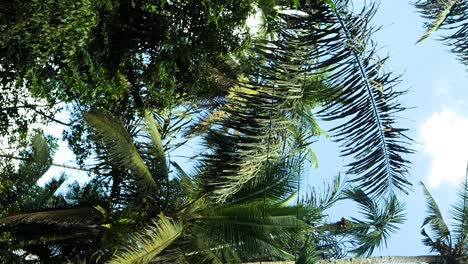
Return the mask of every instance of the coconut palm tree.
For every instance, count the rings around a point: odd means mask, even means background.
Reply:
[[[374,257],[328,260],[322,262],[325,263],[358,263],[362,264],[369,263],[418,263],[422,262],[427,263],[441,263],[452,264],[465,263],[468,259],[467,249],[468,219],[468,165],[466,175],[460,186],[457,203],[453,205],[452,210],[453,228],[451,231],[444,219],[436,202],[424,184],[420,182],[426,197],[427,212],[428,214],[424,220],[421,229],[421,233],[423,237],[422,243],[429,247],[431,252],[436,252],[440,255],[428,256],[392,256]],[[363,245],[368,246],[375,236],[372,235],[364,237]],[[352,193],[351,195],[361,201],[362,204],[369,204],[365,199],[359,198],[359,193]],[[378,226],[378,221],[371,221]],[[365,215],[371,216],[372,214],[365,213]],[[391,210],[386,211],[391,213]],[[392,229],[391,224],[389,229]],[[367,207],[372,208],[373,206]]]
[[[423,183],[421,183],[426,198],[428,215],[424,220],[421,233],[424,237],[423,244],[431,248],[431,252],[437,252],[449,263],[464,263],[468,260],[467,247],[468,223],[468,166],[467,168],[467,172],[463,182],[461,183],[458,195],[458,202],[452,206],[451,214],[453,221],[453,228],[451,231],[443,218],[439,208],[432,196]]]

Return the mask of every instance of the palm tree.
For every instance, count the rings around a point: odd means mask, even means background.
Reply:
[[[451,232],[443,218],[439,208],[432,196],[423,183],[421,183],[427,202],[427,216],[424,220],[421,233],[424,237],[423,244],[431,248],[431,252],[437,252],[449,263],[463,263],[468,260],[467,253],[467,243],[466,239],[468,234],[468,165],[465,178],[460,187],[458,194],[458,202],[452,206],[452,210],[453,228]]]
[[[91,238],[96,237],[96,224],[100,222],[99,212],[93,208],[97,201],[103,201],[102,196],[95,181],[79,186],[76,182],[67,194],[57,193],[66,180],[65,174],[56,179],[52,179],[43,186],[39,186],[37,182],[53,163],[51,158],[53,150],[49,147],[49,143],[42,133],[37,133],[31,139],[30,148],[23,151],[19,157],[9,157],[15,159],[21,159],[18,167],[14,166],[10,159],[3,159],[0,175],[1,182],[0,193],[0,232],[1,236],[0,243],[1,256],[0,260],[8,262],[21,262],[29,255],[37,256],[46,261],[54,261],[54,252],[47,243],[60,241],[63,250],[72,256],[76,251],[84,250],[86,242]],[[13,250],[23,249],[25,253],[19,256]],[[69,246],[71,240],[75,245]],[[81,245],[76,241],[83,241]]]
[[[283,258],[289,255],[281,249],[292,244],[304,225],[297,217],[296,213],[302,215],[305,209],[299,205],[293,206],[286,205],[287,197],[291,195],[298,181],[291,175],[292,162],[300,166],[297,160],[287,157],[280,163],[271,163],[267,180],[269,185],[276,180],[277,184],[273,187],[261,189],[251,196],[244,195],[234,196],[226,203],[217,203],[212,197],[217,197],[205,188],[206,183],[201,176],[204,172],[200,169],[199,175],[189,176],[175,162],[174,165],[178,172],[178,178],[185,195],[184,200],[180,207],[164,210],[150,206],[147,210],[158,212],[159,216],[154,223],[132,237],[129,244],[111,260],[111,263],[124,263],[134,261],[146,262],[156,258],[166,261],[183,261],[178,258],[197,263],[208,261],[233,261],[245,258],[257,258],[272,257]],[[153,183],[157,177],[153,176],[133,143],[127,140],[122,140],[127,133],[119,122],[108,115],[95,112],[84,115],[88,122],[95,127],[108,146],[109,153],[113,162],[120,162],[134,172],[141,187],[140,193],[153,200],[154,191],[153,186],[159,186]],[[163,146],[158,127],[153,118],[149,115],[144,118],[146,133],[155,146]],[[249,187],[245,186],[240,192],[249,191]],[[155,150],[157,154],[164,156],[164,152]],[[257,186],[266,185],[266,182],[258,182]],[[242,257],[236,256],[242,251]],[[167,163],[159,163],[160,167]],[[168,170],[162,170],[167,174]]]
[[[465,177],[461,184],[458,194],[458,199],[457,203],[453,205],[452,210],[453,228],[451,232],[445,221],[436,202],[424,184],[420,182],[426,199],[427,211],[428,214],[424,220],[421,229],[421,233],[423,237],[422,243],[429,247],[431,252],[436,252],[440,255],[432,256],[400,257],[386,257],[358,258],[329,261],[324,263],[391,263],[395,262],[410,263],[417,263],[421,262],[432,263],[444,263],[453,264],[464,263],[468,260],[467,253],[467,242],[466,240],[468,232],[468,165]]]
[[[96,111],[85,112],[84,116],[96,143],[96,154],[101,162],[95,171],[106,175],[110,205],[101,204],[93,209],[99,212],[99,221],[77,220],[97,229],[101,239],[89,261],[110,259],[115,263],[138,261],[145,263],[155,260],[162,262],[237,262],[251,260],[288,259],[296,256],[305,263],[313,262],[315,245],[306,232],[308,227],[303,220],[321,218],[318,207],[287,204],[295,190],[303,172],[305,147],[321,131],[316,125],[310,109],[318,105],[324,106],[321,117],[348,120],[333,131],[343,146],[343,155],[353,156],[356,160],[349,164],[351,174],[358,176],[354,179],[366,193],[358,193],[361,200],[368,194],[378,198],[390,208],[390,212],[378,211],[376,203],[366,203],[362,206],[373,206],[369,218],[381,224],[392,224],[401,211],[392,192],[398,190],[405,192],[409,183],[406,177],[407,162],[401,155],[412,151],[405,147],[404,129],[395,127],[392,114],[405,109],[395,101],[402,93],[392,87],[398,79],[382,71],[382,61],[374,57],[375,48],[368,38],[374,30],[368,25],[376,9],[371,6],[356,14],[347,8],[348,1],[308,1],[300,4],[300,11],[285,4],[274,18],[269,20],[268,37],[255,42],[250,55],[251,61],[237,77],[224,100],[216,110],[219,114],[201,134],[203,144],[208,150],[200,155],[199,162],[190,176],[167,158],[168,146],[164,144],[165,126],[153,111],[134,113],[113,114]],[[388,235],[388,230],[381,226],[375,233],[369,228],[370,222],[356,222],[355,236],[365,243],[364,236],[374,235],[373,245],[358,244],[359,253],[368,253]],[[42,214],[44,221],[54,215],[51,211]],[[38,217],[37,212],[20,217],[25,219]],[[178,179],[170,174],[173,169],[178,172]],[[13,224],[18,218],[9,218]],[[114,254],[115,248],[123,249]]]

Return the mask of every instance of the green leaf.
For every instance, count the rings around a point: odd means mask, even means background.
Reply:
[[[468,164],[467,166],[466,173],[465,177],[461,183],[459,189],[458,194],[458,199],[456,203],[452,207],[450,212],[453,220],[453,231],[456,244],[462,246],[462,250],[466,252],[468,249],[467,241],[468,235]]]
[[[424,183],[420,182],[421,186],[422,186],[423,192],[426,198],[426,211],[427,215],[423,221],[422,228],[426,227],[428,225],[431,231],[436,235],[436,239],[442,241],[448,245],[452,244],[451,243],[451,235],[446,223],[443,218],[439,208],[436,202],[424,184]]]
[[[427,38],[441,26],[456,3],[461,2],[460,0],[445,0],[443,1],[438,1],[438,8],[437,12],[438,12],[432,22],[431,22],[427,25],[426,26],[426,30],[424,34],[422,36],[416,43],[420,43],[421,42]]]
[[[376,248],[386,245],[389,238],[392,233],[396,233],[399,229],[399,225],[403,224],[406,220],[404,212],[405,206],[399,202],[395,196],[389,198],[384,200],[383,206],[378,204],[361,190],[359,189],[351,189],[345,191],[345,197],[353,200],[358,203],[360,209],[360,213],[364,216],[364,220],[353,218],[351,233],[354,237],[356,247],[350,251],[358,256],[370,256]]]
[[[124,167],[129,169],[139,177],[139,184],[142,189],[156,189],[157,185],[154,180],[153,177],[148,168],[139,154],[137,149],[133,143],[131,136],[119,120],[103,112],[89,112],[84,114],[84,117],[87,123],[96,130],[97,135],[104,141],[110,157],[114,164],[120,167]]]
[[[325,0],[325,2],[329,5],[333,12],[334,11],[336,10],[336,5],[333,0]]]
[[[158,164],[160,166],[160,170],[167,178],[168,171],[167,167],[165,154],[161,136],[156,122],[153,117],[150,113],[146,113],[144,117],[144,129],[147,133],[152,142],[151,149],[157,160]]]
[[[176,239],[182,235],[183,228],[181,224],[172,220],[162,215],[157,221],[154,221],[152,225],[147,226],[144,230],[137,234],[132,235],[131,239],[134,243],[118,251],[114,257],[107,264],[131,264],[136,263],[143,264],[152,262],[162,251],[173,243]]]

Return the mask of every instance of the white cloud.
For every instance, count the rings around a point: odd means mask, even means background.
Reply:
[[[449,109],[445,109],[440,112],[434,112],[431,117],[421,124],[420,131],[424,145],[423,152],[430,156],[430,170],[428,180],[429,186],[434,187],[440,186],[443,181],[452,184],[457,184],[463,178],[468,160],[468,117],[463,116]]]

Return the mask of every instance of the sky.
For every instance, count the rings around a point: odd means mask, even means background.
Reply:
[[[381,30],[374,34],[373,40],[377,41],[382,53],[391,56],[385,66],[396,74],[403,74],[399,89],[409,89],[409,93],[401,99],[402,103],[413,108],[401,113],[401,126],[410,129],[408,135],[415,140],[413,147],[417,152],[408,157],[413,164],[409,174],[413,187],[409,196],[403,197],[407,210],[407,222],[401,228],[388,242],[387,248],[376,251],[374,255],[425,255],[430,252],[421,242],[420,227],[425,215],[425,202],[419,182],[424,182],[439,205],[446,220],[450,220],[449,207],[455,202],[458,183],[463,178],[468,160],[468,112],[466,108],[468,97],[468,90],[464,86],[468,81],[467,73],[463,66],[457,62],[455,55],[449,52],[447,46],[436,40],[439,33],[419,44],[414,43],[423,34],[422,21],[411,4],[405,0],[392,1],[383,0],[374,19],[374,24],[382,26]],[[339,147],[333,142],[325,138],[313,145],[319,161],[319,168],[310,170],[307,176],[302,179],[305,191],[312,186],[321,186],[325,182],[331,182],[334,176],[344,171],[345,160],[339,157]],[[329,212],[331,221],[338,221],[342,216],[355,215],[355,208],[340,204]],[[60,148],[54,158],[54,163],[73,164],[73,155],[65,144],[60,144]],[[45,132],[61,139],[61,126],[57,125],[45,128]],[[55,167],[50,170],[42,181],[61,174],[63,169]],[[83,174],[79,171],[65,170],[71,181],[77,178],[84,182],[84,177],[75,177]],[[194,150],[186,147],[187,155],[191,155]],[[321,122],[324,129],[331,125]],[[57,119],[68,119],[66,115]]]
[[[401,102],[412,108],[400,114],[402,127],[410,128],[408,135],[416,142],[412,145],[416,153],[407,157],[413,164],[408,176],[413,185],[411,193],[402,199],[406,204],[407,221],[398,233],[394,234],[388,243],[388,247],[377,251],[373,255],[428,255],[430,250],[421,243],[420,227],[425,216],[425,201],[419,181],[423,181],[438,203],[446,222],[450,222],[449,208],[456,200],[456,194],[460,180],[464,177],[468,159],[468,112],[466,106],[468,98],[468,90],[465,86],[468,81],[467,71],[456,59],[455,55],[449,52],[449,48],[436,39],[444,32],[439,32],[419,44],[415,44],[423,32],[423,22],[411,4],[406,0],[391,1],[383,0],[373,21],[375,25],[382,25],[381,30],[372,36],[379,45],[381,53],[391,56],[384,66],[396,74],[403,74],[399,89],[409,89],[409,93],[401,98]],[[322,181],[331,181],[333,176],[345,170],[336,168],[344,165],[346,161],[339,157],[339,149],[335,143],[328,140],[322,140],[314,146],[319,162],[319,169],[311,170],[303,185],[322,185]],[[355,208],[344,205],[339,205],[329,212],[331,220],[338,220],[347,214],[354,214]],[[331,125],[321,122],[323,128]]]

